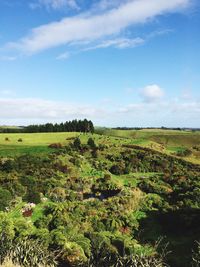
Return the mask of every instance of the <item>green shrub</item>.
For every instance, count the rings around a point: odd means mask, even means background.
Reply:
[[[6,210],[5,209],[5,207],[7,207],[12,199],[12,195],[11,195],[10,191],[7,190],[0,187],[0,211]]]
[[[200,242],[197,242],[197,247],[195,251],[193,251],[192,258],[192,266],[195,267],[200,267]]]

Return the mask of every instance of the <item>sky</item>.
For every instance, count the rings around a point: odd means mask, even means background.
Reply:
[[[200,4],[198,0],[32,0],[0,0],[0,125],[25,125],[37,123],[58,122],[69,120],[86,118],[91,119],[96,126],[118,127],[200,127]]]

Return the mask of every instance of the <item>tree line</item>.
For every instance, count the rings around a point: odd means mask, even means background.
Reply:
[[[30,125],[25,127],[19,128],[4,128],[0,129],[2,133],[23,133],[21,132],[28,133],[48,132],[89,132],[93,133],[94,131],[94,126],[92,121],[90,120],[85,119],[83,120],[76,120],[75,118],[75,120],[63,122],[59,124],[60,123],[54,123],[56,124],[51,123],[41,124]]]

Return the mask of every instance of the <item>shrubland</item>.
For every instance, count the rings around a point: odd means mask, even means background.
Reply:
[[[32,153],[32,147],[29,153],[9,154],[0,156],[0,263],[4,266],[9,263],[24,266],[66,266],[111,267],[128,266],[162,267],[166,266],[177,267],[199,266],[199,251],[200,229],[200,165],[192,163],[174,155],[170,155],[147,147],[143,147],[120,138],[101,135],[83,134],[66,136],[65,140],[46,144],[48,150],[44,153]],[[25,135],[21,140],[27,140]]]

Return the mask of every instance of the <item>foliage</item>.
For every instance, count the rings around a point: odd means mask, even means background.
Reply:
[[[94,132],[94,128],[93,123],[89,120],[86,119],[82,120],[78,120],[66,121],[65,123],[55,124],[49,123],[42,125],[30,125],[24,128],[23,131],[28,133],[37,132],[92,132],[92,133]]]
[[[193,261],[192,266],[195,267],[199,267],[200,265],[200,242],[196,242],[197,246],[196,250],[194,252],[193,250],[192,259]]]
[[[6,209],[4,208],[7,207],[12,199],[12,195],[11,195],[10,191],[9,191],[6,189],[4,189],[0,187],[0,209],[1,211]]]
[[[23,144],[18,144],[18,153],[0,157],[0,195],[1,209],[5,212],[0,212],[1,256],[1,263],[7,256],[15,263],[23,264],[26,258],[30,265],[28,250],[35,260],[35,264],[54,264],[55,256],[58,263],[67,266],[104,266],[108,267],[113,266],[166,266],[165,261],[175,267],[178,259],[180,267],[187,267],[191,265],[192,253],[189,252],[195,239],[200,238],[198,234],[200,230],[198,220],[200,212],[200,168],[198,164],[194,164],[169,154],[160,152],[148,147],[141,147],[132,140],[86,133],[52,134],[41,133],[32,135],[20,134],[8,135],[10,141],[6,143],[6,149],[22,137]],[[41,138],[38,142],[47,149],[45,154],[21,153],[24,144],[29,144],[31,152],[37,144],[35,138]],[[171,252],[170,256],[163,254],[162,250],[154,245],[159,236],[166,236]],[[198,257],[198,251],[193,253],[193,265]],[[47,256],[51,258],[51,262],[47,262]],[[53,148],[47,148],[51,143]],[[28,203],[34,203],[34,208]]]
[[[40,265],[48,266],[51,267],[56,266],[56,258],[54,254],[55,253],[50,252],[43,244],[36,240],[26,239],[22,239],[13,241],[6,238],[6,236],[1,235],[0,252],[0,260],[2,264],[6,259],[10,259],[12,262],[20,265],[29,267],[30,266],[36,267]]]

